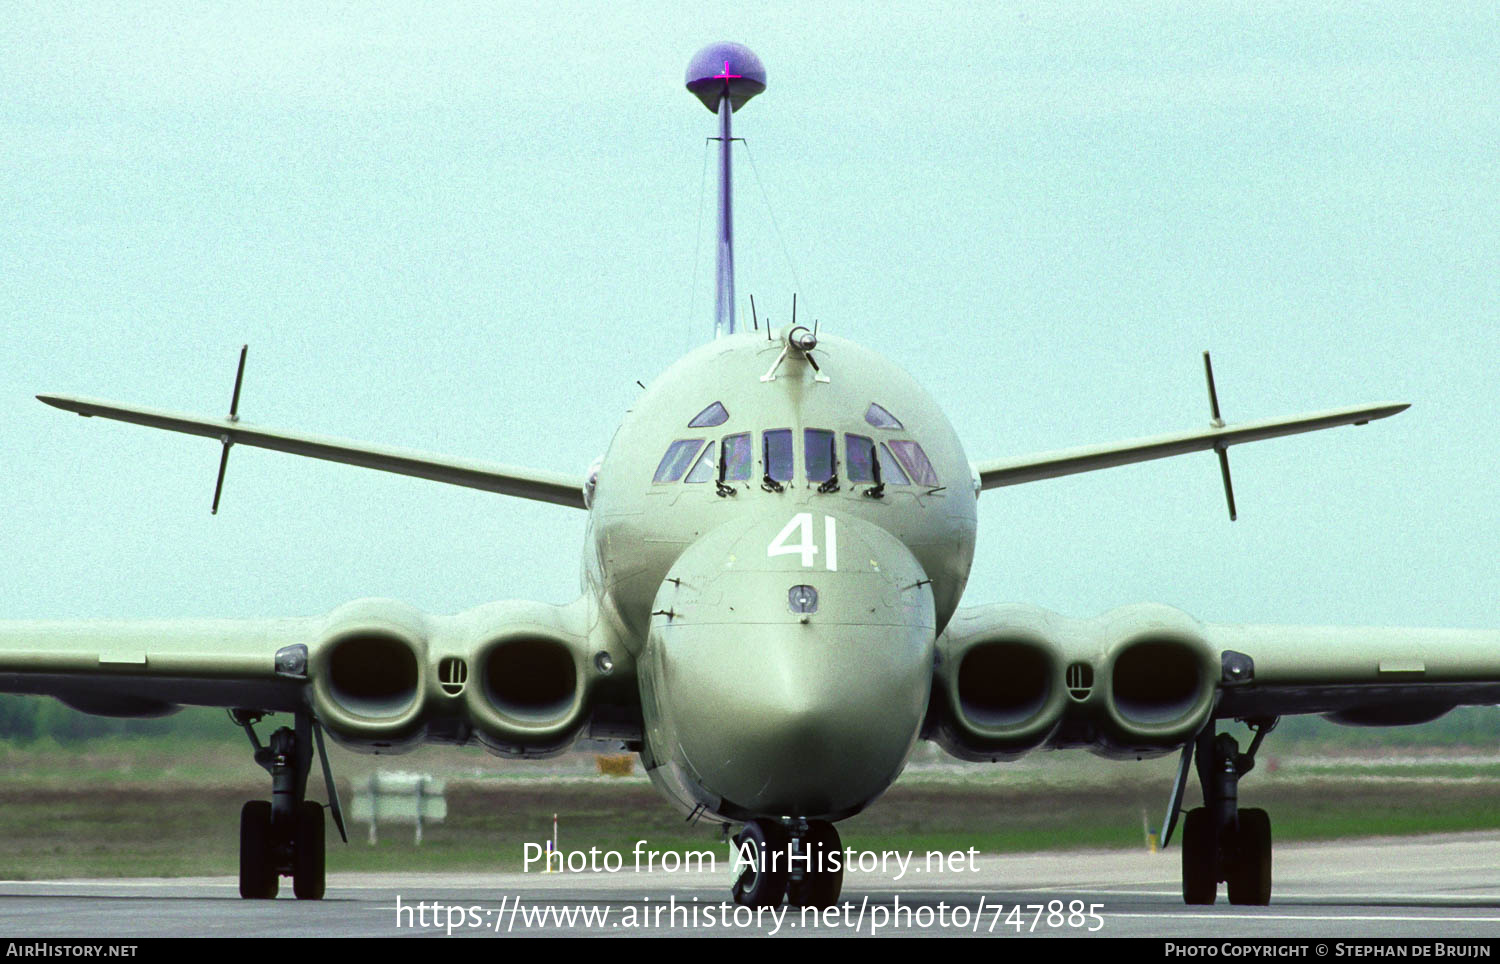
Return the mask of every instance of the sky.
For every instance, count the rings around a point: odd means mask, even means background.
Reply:
[[[250,344],[240,415],[244,421],[579,474],[603,451],[639,387],[712,333],[712,177],[703,177],[713,118],[681,84],[691,54],[716,39],[747,43],[766,64],[769,89],[735,116],[738,292],[780,323],[796,290],[801,313],[900,362],[943,404],[973,460],[1199,427],[1209,419],[1200,353],[1212,349],[1222,409],[1230,422],[1388,399],[1413,405],[1392,420],[1232,449],[1239,522],[1229,522],[1212,453],[992,491],[980,499],[978,552],[965,603],[1025,601],[1081,617],[1140,600],[1174,604],[1207,621],[1500,626],[1497,364],[1500,347],[1500,15],[1491,3],[509,4],[14,2],[0,26],[0,585],[4,619],[317,615],[358,596],[391,596],[440,613],[512,596],[564,603],[576,597],[585,515],[573,510],[242,447],[232,451],[221,513],[209,516],[217,443],[61,413],[33,400],[38,392],[74,393],[205,414],[227,412],[239,345]]]

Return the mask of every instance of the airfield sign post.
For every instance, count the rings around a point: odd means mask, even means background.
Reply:
[[[378,842],[379,823],[414,824],[414,843],[422,844],[424,824],[444,821],[447,813],[444,782],[425,774],[376,771],[371,774],[366,784],[357,790],[351,806],[352,820],[369,822],[368,843],[373,846]]]

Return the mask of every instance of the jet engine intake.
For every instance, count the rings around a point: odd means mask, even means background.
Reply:
[[[988,606],[959,612],[938,642],[940,660],[926,733],[957,758],[975,760],[1009,760],[1035,748],[1086,748],[1105,756],[1154,755],[1179,748],[1206,724],[1217,692],[1218,660],[1191,616],[1169,607],[1145,604],[1120,608],[1090,620],[1072,619],[1034,607],[1015,605]]]
[[[1180,611],[1158,606],[1140,606],[1121,609],[1101,618],[1100,625],[1107,649],[1105,659],[1104,709],[1096,750],[1107,755],[1155,754],[1180,748],[1203,727],[1213,709],[1219,669],[1217,656],[1203,637],[1195,621]]]
[[[1199,654],[1191,643],[1183,640],[1146,638],[1128,643],[1115,658],[1111,681],[1114,708],[1120,717],[1131,724],[1152,725],[1172,722],[1189,715],[1201,701],[1208,681]]]
[[[361,600],[334,611],[312,654],[313,701],[317,715],[332,737],[351,748],[376,752],[409,749],[422,739],[424,728],[425,658],[428,630],[422,615],[404,604],[389,600]]]
[[[979,727],[1002,729],[1023,724],[1035,718],[1044,708],[1052,691],[1054,668],[1045,647],[1020,639],[998,639],[979,642],[961,656],[957,681],[959,711],[965,719]]]
[[[418,692],[419,676],[418,664],[412,643],[396,634],[377,631],[361,631],[333,640],[328,658],[328,686],[333,701],[346,710],[365,717],[380,718],[398,715],[414,701]]]
[[[563,641],[541,636],[519,636],[495,641],[484,658],[482,682],[488,702],[500,714],[525,723],[544,723],[565,717],[574,704],[579,685],[578,674],[571,651]]]
[[[548,756],[571,746],[590,717],[590,689],[600,673],[590,658],[586,626],[577,623],[580,614],[566,608],[536,604],[514,604],[503,610],[496,610],[488,628],[477,626],[469,661],[475,672],[474,684],[465,689],[466,708],[476,736],[490,751],[507,756]]]
[[[1061,720],[1066,700],[1062,685],[1063,664],[1061,651],[1046,623],[1051,614],[1029,607],[995,607],[1002,611],[989,618],[966,620],[961,612],[938,642],[941,661],[936,679],[931,719],[937,723],[934,738],[956,757],[972,760],[1013,759],[1046,742]]]

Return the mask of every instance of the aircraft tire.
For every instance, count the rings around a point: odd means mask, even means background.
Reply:
[[[279,889],[279,879],[273,861],[272,808],[269,801],[253,800],[245,803],[241,810],[240,831],[239,889],[242,899],[267,899],[276,897]]]
[[[777,822],[755,818],[747,823],[734,839],[736,846],[748,858],[750,865],[744,867],[733,887],[733,899],[737,905],[753,907],[775,907],[781,904],[787,892],[788,874],[786,863],[789,837],[785,829]]]
[[[1255,808],[1238,810],[1239,827],[1235,842],[1235,863],[1228,875],[1228,895],[1231,904],[1240,905],[1264,906],[1270,903],[1272,876],[1272,846],[1270,820],[1266,810]]]
[[[324,808],[314,801],[304,801],[299,805],[296,815],[296,834],[293,847],[293,874],[294,894],[299,900],[321,900],[325,892],[325,833]]]
[[[1206,808],[1200,807],[1188,811],[1184,818],[1182,844],[1182,885],[1184,902],[1189,905],[1214,905],[1217,895],[1217,883],[1214,866],[1216,849],[1211,816]]]
[[[841,893],[844,872],[841,839],[834,824],[824,821],[811,821],[804,839],[805,852],[811,857],[810,868],[802,880],[789,885],[788,902],[796,906],[826,908],[836,904]]]

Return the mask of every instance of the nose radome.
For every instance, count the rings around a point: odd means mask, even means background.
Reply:
[[[722,626],[664,633],[658,641],[667,680],[661,700],[682,763],[695,780],[733,808],[749,814],[823,817],[854,812],[882,792],[899,773],[919,731],[930,686],[930,644],[920,627],[847,627],[800,634],[802,627]]]
[[[894,536],[859,520],[835,519],[831,526],[838,539],[836,569],[821,564],[824,553],[810,554],[815,565],[803,566],[801,554],[768,552],[787,522],[772,516],[762,523],[711,534],[683,555],[658,597],[650,644],[658,680],[647,729],[669,745],[652,748],[675,759],[689,778],[722,800],[725,814],[837,817],[856,812],[885,789],[901,770],[920,729],[930,689],[934,626],[930,591],[925,590],[921,568]],[[793,593],[798,586],[816,589],[817,605],[808,612],[806,593]],[[824,517],[811,520],[815,535],[829,527]]]

